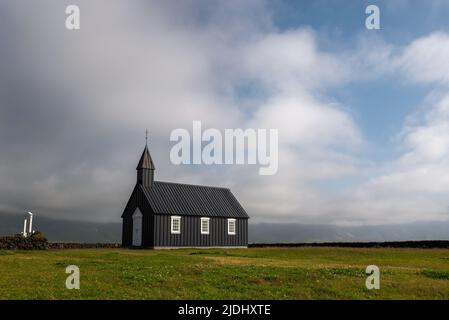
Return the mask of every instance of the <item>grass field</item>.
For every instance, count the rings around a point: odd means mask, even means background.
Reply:
[[[131,250],[125,249],[95,249],[32,251],[0,251],[0,299],[7,299],[449,299],[449,249],[384,249],[318,248],[299,248],[268,248],[234,249]],[[372,264],[377,265],[381,272],[380,290],[367,290],[365,286],[365,267]],[[65,286],[66,277],[65,268],[69,265],[78,265],[81,276],[81,290],[68,290]]]

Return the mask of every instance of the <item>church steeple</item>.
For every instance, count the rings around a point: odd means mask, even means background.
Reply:
[[[137,182],[142,185],[146,187],[151,187],[153,183],[154,179],[154,175],[155,167],[148,149],[147,140],[148,142],[148,130],[146,133],[146,144],[136,170],[137,170]]]

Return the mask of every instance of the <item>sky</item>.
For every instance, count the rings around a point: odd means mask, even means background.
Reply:
[[[0,0],[0,212],[22,213],[30,210],[49,217],[93,221],[118,221],[136,181],[135,168],[145,144],[145,129],[149,130],[149,147],[155,164],[157,180],[230,187],[254,222],[288,222],[349,225],[397,224],[418,221],[449,220],[449,91],[449,2],[440,0],[329,1],[136,1],[46,1]],[[260,176],[257,165],[173,165],[170,160],[170,133],[179,127],[191,131],[194,120],[200,120],[204,128],[279,129],[279,169],[275,175]],[[81,29],[69,31],[65,27],[65,7],[74,3],[80,7]],[[380,30],[367,30],[365,9],[371,3],[380,8]]]

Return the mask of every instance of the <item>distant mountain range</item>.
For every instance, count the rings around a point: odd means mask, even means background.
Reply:
[[[299,242],[332,242],[383,241],[428,240],[449,240],[449,221],[439,222],[418,222],[406,224],[369,226],[347,227],[328,225],[287,224],[275,223],[258,223],[253,225],[250,220],[249,229],[249,243],[276,243]],[[73,242],[89,242],[116,243],[121,242],[121,223],[104,223],[75,221],[56,219],[40,216],[35,216],[33,229],[42,231],[50,241]],[[21,215],[0,213],[0,235],[9,235],[20,233],[23,227],[23,219]]]
[[[361,242],[372,241],[376,242],[393,241],[420,240],[449,240],[449,220],[442,222],[418,222],[406,224],[392,225],[346,227],[331,225],[282,224],[268,223],[263,223],[251,225],[249,227],[250,242],[276,243],[283,242]]]

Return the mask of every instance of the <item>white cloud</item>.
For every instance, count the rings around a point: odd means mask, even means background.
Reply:
[[[299,29],[261,35],[255,42],[251,42],[245,49],[243,61],[244,63],[244,69],[248,71],[247,76],[264,85],[265,90],[274,90],[291,91],[295,92],[299,88],[304,88],[325,87],[331,84],[338,84],[347,77],[348,70],[338,61],[338,57],[320,50],[317,45],[316,35],[311,29],[303,28]]]
[[[421,109],[409,115],[402,129],[398,129],[398,149],[404,152],[396,159],[372,166],[351,155],[351,151],[363,141],[351,116],[334,105],[329,110],[326,105],[308,96],[315,92],[306,80],[304,87],[309,89],[306,95],[286,95],[288,86],[280,85],[279,99],[261,107],[256,114],[256,119],[268,119],[268,123],[278,123],[283,130],[286,140],[295,148],[284,148],[283,154],[289,155],[287,169],[296,166],[297,170],[282,173],[265,187],[269,196],[264,198],[263,206],[267,206],[271,203],[282,204],[278,212],[283,219],[291,219],[295,216],[304,222],[324,221],[345,224],[380,224],[399,223],[424,220],[447,220],[449,216],[449,202],[446,197],[449,192],[449,89],[448,77],[449,35],[439,32],[420,38],[401,48],[385,43],[382,39],[374,38],[362,40],[356,50],[334,55],[334,59],[340,58],[340,65],[355,73],[351,81],[370,81],[393,75],[412,88],[417,85],[432,85]],[[360,181],[338,190],[315,187],[315,182],[324,181],[324,185],[331,184],[334,177],[340,178],[355,177]],[[287,66],[279,72],[270,72],[276,80],[272,85],[282,81],[282,75],[291,80],[294,73]],[[296,82],[290,80],[289,85],[300,87],[301,81],[296,78]],[[332,158],[332,148],[338,149],[336,157]],[[300,63],[297,69],[307,70]],[[337,81],[345,82],[348,78],[343,77]],[[277,191],[285,197],[276,197]],[[272,66],[265,60],[261,65],[267,65]],[[311,66],[314,59],[308,59]],[[299,126],[292,126],[293,121]],[[282,186],[279,191],[275,186]],[[290,206],[284,205],[287,200]],[[353,148],[348,149],[346,143]]]
[[[386,60],[380,61],[382,66],[388,66],[382,74],[395,73],[400,78],[407,82],[409,86],[419,84],[432,86],[421,108],[408,116],[398,135],[398,147],[404,151],[399,158],[382,164],[376,174],[371,176],[367,183],[360,185],[358,191],[349,196],[350,205],[346,206],[347,217],[343,219],[344,224],[357,221],[351,213],[360,212],[360,222],[381,223],[394,223],[421,220],[446,220],[449,216],[449,202],[446,197],[449,192],[449,90],[448,83],[449,66],[447,59],[449,52],[449,38],[447,34],[438,32],[415,40],[404,48],[398,48]]]
[[[360,143],[362,139],[359,131],[350,114],[334,103],[326,103],[313,98],[309,93],[298,90],[295,94],[285,93],[279,93],[274,95],[255,112],[253,122],[254,127],[271,128],[278,128],[282,136],[281,143],[302,147],[317,149],[327,147],[331,147],[354,146]]]
[[[415,40],[411,44],[404,48],[402,55],[399,56],[396,62],[399,66],[400,70],[404,75],[407,80],[430,84],[449,85],[449,65],[447,62],[447,58],[449,55],[449,35],[442,32],[437,32]]]

